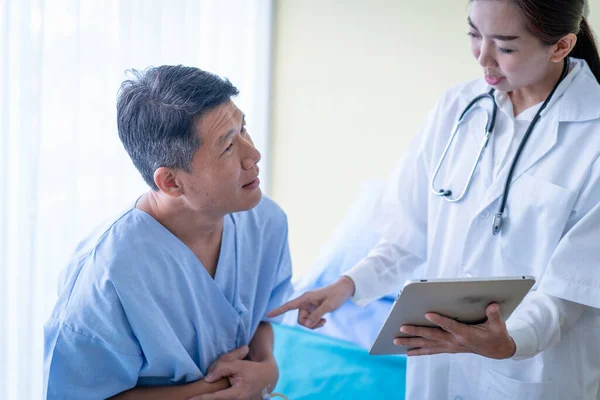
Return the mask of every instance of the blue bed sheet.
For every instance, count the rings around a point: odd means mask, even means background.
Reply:
[[[354,344],[297,328],[281,325],[274,325],[275,340],[274,353],[280,369],[280,377],[275,392],[284,394],[291,400],[309,399],[314,400],[349,399],[405,399],[406,356],[370,356],[366,350]]]

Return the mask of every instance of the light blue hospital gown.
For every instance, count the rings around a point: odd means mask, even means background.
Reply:
[[[267,320],[266,312],[282,304],[291,292],[291,263],[287,239],[287,222],[285,213],[271,200],[264,196],[258,206],[249,211],[226,215],[221,248],[215,279],[211,277],[191,250],[147,213],[134,208],[128,210],[109,225],[81,242],[66,270],[59,291],[59,298],[51,317],[45,326],[44,363],[44,394],[51,399],[99,399],[109,397],[138,385],[169,385],[191,382],[203,378],[209,366],[221,355],[249,342],[260,321]]]

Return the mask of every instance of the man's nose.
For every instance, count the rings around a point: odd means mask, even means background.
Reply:
[[[242,165],[245,170],[247,170],[251,168],[261,160],[261,154],[258,150],[254,145],[251,140],[246,142],[247,150],[247,154],[242,161]]]

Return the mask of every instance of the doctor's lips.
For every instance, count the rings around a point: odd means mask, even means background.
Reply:
[[[497,85],[503,81],[504,79],[505,81],[505,77],[499,76],[500,77],[490,76],[486,74],[485,77],[486,82],[490,85],[492,86]]]

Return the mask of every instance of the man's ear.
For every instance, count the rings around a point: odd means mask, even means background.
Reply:
[[[183,193],[183,187],[182,183],[179,179],[175,171],[169,168],[164,167],[160,167],[155,171],[154,176],[154,181],[160,191],[167,195],[174,197],[180,197]]]
[[[561,39],[552,47],[552,51],[550,60],[555,63],[562,62],[564,58],[568,56],[574,48],[577,42],[577,37],[574,33],[569,33]]]

